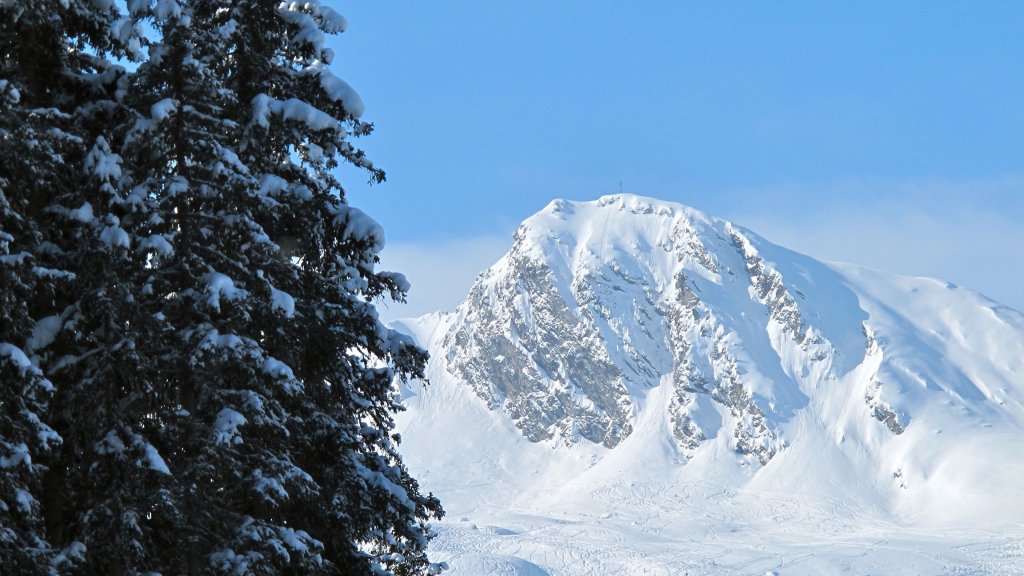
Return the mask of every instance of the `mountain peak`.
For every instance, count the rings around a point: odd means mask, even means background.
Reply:
[[[1024,365],[1024,317],[971,292],[939,281],[899,277],[846,265],[823,263],[773,244],[750,231],[682,205],[629,194],[615,194],[587,202],[556,200],[520,225],[508,254],[479,276],[464,302],[452,313],[416,327],[432,356],[431,381],[449,394],[466,391],[483,410],[509,424],[517,439],[570,454],[582,450],[593,453],[595,461],[622,462],[624,450],[655,441],[670,470],[707,470],[705,464],[746,471],[729,477],[736,486],[773,477],[780,490],[806,490],[808,479],[787,471],[794,466],[834,476],[856,470],[857,481],[894,510],[918,510],[906,503],[939,502],[953,494],[981,494],[976,486],[1007,486],[1024,465],[995,470],[966,464],[982,437],[993,439],[991,458],[1014,460],[1003,438],[1024,429],[1024,386],[1016,375]],[[993,503],[980,496],[974,503],[995,510]]]
[[[697,214],[703,216],[703,214],[693,208],[682,204],[630,193],[619,193],[600,196],[596,200],[587,201],[576,201],[564,199],[554,199],[540,213],[556,213],[563,212],[574,213],[576,209],[605,208],[637,214],[656,214],[660,216],[674,216],[676,212]]]
[[[630,194],[604,195],[593,201],[554,200],[542,210],[524,221],[515,233],[510,254],[497,265],[502,268],[520,257],[543,264],[556,274],[556,282],[566,286],[570,285],[588,270],[607,264],[622,268],[632,268],[635,259],[654,258],[649,264],[660,268],[654,275],[670,283],[680,262],[697,259],[705,273],[715,274],[714,254],[703,247],[706,241],[728,237],[736,228],[722,220],[711,218],[701,212],[683,205]]]
[[[689,221],[709,225],[713,220],[701,212],[685,205],[627,193],[602,196],[592,201],[553,200],[540,211],[523,222],[519,230],[540,232],[547,236],[560,235],[578,236],[582,233],[598,231],[613,234],[628,233],[629,222],[654,220],[663,221]]]

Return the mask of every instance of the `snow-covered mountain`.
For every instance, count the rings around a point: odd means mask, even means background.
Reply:
[[[824,263],[772,244],[751,231],[680,205],[621,193],[591,202],[555,201],[519,226],[508,254],[481,275],[457,310],[399,323],[431,352],[428,387],[416,382],[405,390],[407,411],[400,417],[407,463],[441,497],[454,520],[439,526],[434,555],[451,557],[455,573],[561,574],[594,573],[817,573],[842,568],[900,567],[884,573],[949,573],[960,566],[980,574],[1023,571],[1024,473],[1024,316],[973,292],[937,280],[901,277],[844,264]],[[792,566],[813,543],[818,557]]]

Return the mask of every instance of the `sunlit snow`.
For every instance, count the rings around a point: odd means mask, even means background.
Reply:
[[[595,303],[578,296],[597,292],[609,318],[593,315],[592,334],[563,334],[564,338],[599,338],[612,363],[623,368],[657,366],[657,375],[631,375],[632,431],[613,449],[560,432],[544,442],[531,443],[503,409],[491,410],[469,384],[454,377],[448,367],[469,351],[445,347],[445,337],[475,316],[468,301],[453,312],[395,323],[432,352],[428,387],[416,382],[402,389],[406,411],[398,416],[406,462],[425,488],[440,496],[448,512],[431,545],[432,559],[449,563],[451,574],[565,575],[600,574],[961,574],[1024,574],[1024,358],[1024,316],[973,292],[933,279],[900,277],[849,265],[820,262],[773,244],[744,229],[678,205],[619,194],[589,203],[557,201],[521,225],[512,250],[552,269],[557,291],[578,316]],[[636,302],[649,299],[654,310],[680,293],[673,282],[682,272],[698,302],[695,308],[719,333],[689,335],[694,348],[712,342],[737,362],[740,382],[763,413],[777,452],[764,465],[751,455],[738,453],[733,428],[743,423],[710,396],[697,393],[690,415],[707,436],[692,449],[682,447],[673,435],[669,412],[675,395],[667,322]],[[537,305],[526,290],[507,304],[485,289],[488,306],[528,327]],[[484,289],[513,273],[510,254],[478,278]],[[768,294],[754,288],[754,275],[780,281]],[[799,312],[798,328],[787,329],[786,305]],[[537,388],[538,401],[553,392]],[[515,329],[494,338],[516,338]]]

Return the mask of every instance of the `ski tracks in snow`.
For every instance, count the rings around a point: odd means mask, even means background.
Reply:
[[[884,522],[837,499],[831,506],[806,507],[789,495],[730,489],[715,491],[713,485],[684,485],[620,482],[593,491],[585,501],[569,502],[562,510],[545,503],[543,509],[512,510],[482,507],[460,521],[438,524],[438,536],[431,545],[435,561],[448,561],[454,575],[581,576],[610,574],[645,575],[803,576],[827,573],[890,574],[896,565],[902,574],[977,576],[1005,576],[1024,573],[1024,541],[1018,538],[995,539],[991,534],[925,532]]]

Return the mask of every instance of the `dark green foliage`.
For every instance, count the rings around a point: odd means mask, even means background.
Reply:
[[[3,556],[0,568],[27,566],[70,573],[257,574],[422,574],[431,569],[425,555],[428,519],[442,514],[437,500],[423,494],[402,464],[392,432],[396,399],[393,378],[421,377],[426,353],[378,322],[373,300],[404,297],[403,278],[374,270],[383,237],[374,221],[350,206],[331,170],[344,161],[365,169],[376,182],[384,177],[348,140],[373,128],[359,120],[362,102],[326,68],[333,56],[323,45],[324,34],[342,31],[344,20],[315,2],[287,5],[268,1],[130,2],[127,20],[94,8],[79,31],[55,26],[46,54],[68,71],[49,79],[26,72],[24,82],[56,107],[46,113],[4,109],[4,137],[14,143],[36,142],[26,131],[61,135],[19,155],[2,155],[4,191],[19,189],[18,204],[0,198],[3,222],[4,261],[0,340],[11,347],[11,360],[0,359],[6,403],[0,433],[6,446],[33,435],[44,466],[0,469],[0,490],[46,494],[14,526],[19,558]],[[149,54],[131,74],[103,60],[105,50],[127,57],[141,40]],[[8,69],[20,67],[24,46],[6,49]],[[25,414],[43,414],[42,437]],[[155,32],[148,40],[134,34],[143,21]],[[18,44],[9,35],[13,21],[4,21],[3,42]]]
[[[60,468],[55,451],[61,444],[61,436],[55,432],[49,404],[54,387],[40,368],[43,353],[60,326],[60,314],[75,275],[54,222],[54,205],[59,196],[77,191],[83,182],[80,168],[87,148],[89,119],[99,110],[95,106],[116,83],[119,72],[98,55],[111,48],[110,40],[115,11],[99,9],[94,2],[71,1],[7,2],[0,4],[0,573],[46,574],[56,572],[54,540],[45,527],[49,498],[44,486],[47,475]]]

